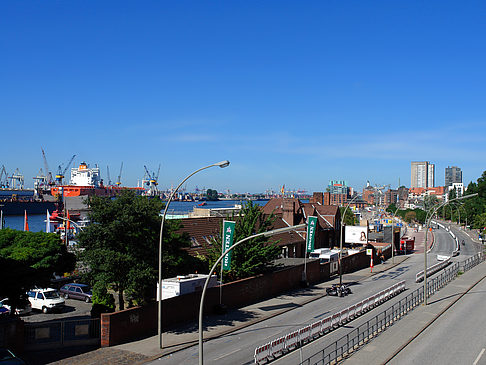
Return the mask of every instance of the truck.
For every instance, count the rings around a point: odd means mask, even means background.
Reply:
[[[309,256],[309,258],[314,259],[319,259],[320,264],[323,264],[330,263],[330,273],[332,274],[337,272],[338,270],[339,252],[325,248],[320,248],[322,249],[317,249],[311,252]]]
[[[208,275],[198,274],[190,274],[188,275],[183,275],[172,278],[164,279],[162,282],[162,300],[177,296],[186,294],[198,291],[202,291],[203,287]],[[215,275],[211,275],[208,286],[210,288],[218,285],[217,276]],[[159,298],[159,290],[157,290],[157,298]]]
[[[403,236],[400,240],[400,245],[398,250],[398,254],[405,254],[412,253],[414,250],[414,245],[415,239],[412,237]]]

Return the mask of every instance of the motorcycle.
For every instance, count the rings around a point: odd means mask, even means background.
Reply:
[[[330,288],[326,288],[326,291],[327,295],[331,296],[335,296],[344,297],[344,296],[352,293],[351,290],[348,285],[344,284],[341,285],[337,284],[333,284]]]

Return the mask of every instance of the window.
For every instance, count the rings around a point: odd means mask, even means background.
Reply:
[[[199,247],[201,246],[198,242],[195,237],[190,237],[191,243],[191,247]]]

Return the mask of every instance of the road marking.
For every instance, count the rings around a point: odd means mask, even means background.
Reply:
[[[236,352],[241,351],[241,349],[237,349],[231,352],[220,356],[214,359],[214,361],[216,361],[223,358],[224,357],[228,356]]]
[[[485,352],[485,348],[484,347],[478,355],[476,359],[473,364],[473,365],[477,365],[477,364],[484,353]]]

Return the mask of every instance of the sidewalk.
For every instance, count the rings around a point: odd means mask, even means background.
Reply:
[[[141,364],[189,347],[198,343],[198,329],[197,320],[192,323],[163,333],[163,350],[159,350],[158,335],[141,340],[107,348],[101,348],[78,355],[56,361],[54,364],[63,364],[97,365],[101,363],[120,364]],[[216,338],[289,311],[325,296],[325,288],[339,281],[339,277],[335,277],[331,280],[306,288],[298,289],[276,297],[241,308],[228,311],[225,315],[212,315],[204,317],[204,339]],[[409,256],[395,256],[393,265],[390,258],[385,263],[374,266],[372,274],[369,267],[352,273],[343,275],[343,282],[359,282],[369,277],[390,269],[406,260]]]
[[[430,298],[427,306],[421,305],[416,308],[381,334],[344,361],[344,363],[351,365],[356,364],[387,364],[397,352],[429,325],[456,302],[471,288],[482,279],[486,277],[486,265],[482,263],[472,269],[461,275],[451,282]]]

